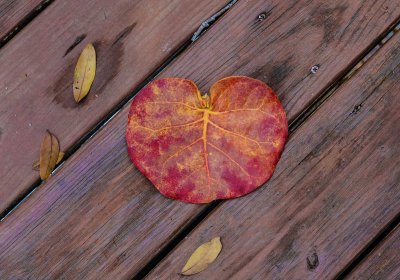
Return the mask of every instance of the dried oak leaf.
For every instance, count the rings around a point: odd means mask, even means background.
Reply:
[[[33,161],[32,168],[33,170],[38,171],[40,170],[40,161],[38,160],[34,162]],[[65,154],[64,152],[60,152],[58,156],[58,158],[56,164],[56,166],[59,162],[60,163],[63,158]]]
[[[40,168],[40,176],[42,180],[44,180],[48,178],[56,165],[59,155],[60,151],[59,142],[57,138],[48,131],[47,130],[44,138],[41,144],[40,155],[40,160],[39,164]]]
[[[206,269],[210,263],[212,263],[217,257],[221,251],[222,247],[221,240],[220,242],[220,237],[216,237],[212,239],[212,240],[201,245],[194,251],[181,271],[181,275],[192,275],[200,272]]]
[[[81,101],[88,93],[94,80],[96,71],[96,53],[93,44],[88,44],[81,53],[76,65],[74,73],[73,92],[74,98],[77,103]]]
[[[226,199],[238,197],[251,192],[270,178],[279,159],[287,139],[288,129],[285,113],[274,91],[261,81],[243,76],[231,76],[218,81],[211,87],[209,95],[201,95],[197,87],[192,81],[180,78],[167,78],[154,81],[140,91],[134,99],[130,109],[126,134],[129,156],[138,169],[148,178],[162,194],[170,198],[192,203],[207,203],[216,199]]]

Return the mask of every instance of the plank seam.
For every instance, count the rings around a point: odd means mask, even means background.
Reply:
[[[321,107],[324,102],[328,100],[330,96],[359,71],[363,65],[373,57],[394,35],[396,33],[400,30],[400,16],[394,20],[394,22],[383,32],[362,52],[342,71],[337,76],[314,100],[310,101],[309,105],[303,109],[300,113],[289,121],[289,136],[293,134],[316,110]],[[149,272],[153,269],[177,246],[198,226],[210,215],[222,205],[224,201],[215,201],[208,205],[198,214],[184,225],[167,243],[141,270],[131,278],[135,280],[140,279],[144,279]],[[384,238],[400,221],[400,212],[398,218],[387,227],[391,230],[383,231],[381,235],[377,236],[378,240],[376,244],[372,243],[367,246],[368,250],[367,254],[378,244],[380,240]],[[365,256],[363,254],[360,259],[357,263]]]
[[[400,225],[400,211],[388,224],[384,226],[382,230],[369,242],[361,250],[349,263],[349,264],[336,275],[334,279],[346,279],[362,262],[365,259],[381,244],[385,241],[386,237]]]
[[[193,35],[191,38],[191,41],[194,42],[198,39],[199,39],[202,34],[215,22],[230,9],[234,6],[233,5],[238,1],[236,0],[232,0],[224,7],[210,17],[202,23],[195,33]]]
[[[66,150],[63,159],[52,172],[52,175],[62,166],[65,161],[83,145],[92,138],[120,112],[127,103],[131,102],[135,95],[144,87],[158,76],[169,65],[173,62],[193,44],[204,35],[206,31],[210,28],[232,8],[237,1],[238,0],[231,0],[215,13],[201,24],[194,34],[190,34],[177,49],[158,66],[136,87],[124,98],[96,124],[90,129],[80,138]],[[30,197],[30,196],[43,182],[38,178],[33,184],[2,212],[0,214],[0,222],[1,222],[20,206],[24,201]],[[44,0],[50,3],[56,0]]]
[[[367,49],[362,52],[350,63],[348,67],[343,70],[332,83],[322,90],[322,93],[317,96],[314,100],[310,101],[309,105],[293,118],[293,120],[289,126],[289,132],[294,132],[307,119],[343,84],[356,74],[364,64],[372,58],[376,52],[382,48],[384,44],[385,44],[399,31],[400,27],[400,15],[388,28],[373,41]]]
[[[30,12],[24,17],[13,27],[2,37],[0,39],[0,48],[4,47],[13,38],[21,31],[42,12],[56,0],[44,0],[39,4]]]

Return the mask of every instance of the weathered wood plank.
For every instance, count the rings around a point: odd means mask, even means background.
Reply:
[[[184,1],[136,1],[126,0],[114,2],[106,0],[94,1],[56,1],[26,27],[8,44],[0,52],[0,162],[0,213],[21,194],[25,192],[38,178],[38,172],[32,171],[32,162],[38,159],[40,145],[44,132],[48,129],[59,138],[62,150],[67,149],[97,123],[167,58],[181,44],[196,30],[200,23],[221,8],[228,0]],[[72,93],[73,70],[79,54],[87,42],[94,42],[97,52],[97,75],[89,96],[79,104],[75,103]]]
[[[71,157],[60,170],[0,225],[0,259],[3,269],[0,276],[17,275],[24,277],[28,275],[38,278],[67,276],[71,278],[126,277],[133,275],[187,222],[201,210],[201,206],[191,205],[165,199],[151,185],[133,166],[128,159],[124,137],[128,105],[115,118]],[[192,47],[178,59],[164,72],[163,76],[182,76],[194,79],[204,92],[218,77],[235,74],[246,74],[260,78],[273,85],[282,99],[291,118],[298,112],[340,73],[387,27],[400,11],[391,1],[382,1],[375,5],[376,1],[368,1],[359,6],[353,1],[338,4],[322,4],[318,1],[302,2],[272,1],[270,6],[273,10],[264,21],[256,21],[257,16],[267,9],[265,1],[240,2]],[[337,5],[346,6],[329,41],[324,41],[325,23],[321,20],[313,26],[312,31],[308,29],[304,19],[325,17],[327,8],[338,11]],[[384,18],[379,7],[384,4],[391,5],[395,11]],[[309,70],[316,62],[322,65],[317,75],[310,75]],[[360,31],[366,16],[374,23]],[[293,28],[303,22],[303,27],[293,33]],[[353,39],[354,33],[363,36],[363,40]],[[283,70],[279,61],[287,61],[286,65]],[[293,99],[302,100],[293,103]],[[285,47],[290,40],[290,47]]]
[[[391,232],[379,246],[365,258],[359,266],[347,277],[347,279],[372,279],[376,280],[387,279],[400,279],[400,260],[399,256],[400,248],[400,228],[399,226]]]
[[[400,34],[397,34],[354,77],[347,82],[317,110],[308,121],[295,131],[288,143],[280,164],[272,181],[263,188],[241,199],[225,202],[218,208],[199,226],[150,274],[149,279],[175,279],[189,256],[198,245],[216,236],[220,236],[223,244],[222,253],[212,265],[193,279],[291,279],[333,279],[384,226],[400,212],[400,147],[397,142],[400,131],[400,94],[400,84]]]
[[[43,0],[32,0],[28,1],[18,0],[2,0],[0,3],[0,38],[3,40],[8,40],[5,36],[12,32],[18,32],[18,25],[28,14],[36,9],[38,9],[41,7],[38,7]],[[4,42],[0,41],[0,45]]]

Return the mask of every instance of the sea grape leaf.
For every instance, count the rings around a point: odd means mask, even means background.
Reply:
[[[221,251],[222,247],[221,240],[220,242],[220,237],[216,237],[211,240],[201,245],[194,251],[181,271],[181,275],[192,275],[200,272],[206,269],[217,257]]]
[[[40,167],[40,176],[42,180],[44,180],[48,178],[56,165],[59,155],[60,151],[59,142],[57,138],[52,134],[48,131],[47,130],[44,138],[41,144],[39,165]]]
[[[155,186],[162,194],[170,198],[192,203],[207,203],[213,200],[235,198],[251,192],[270,178],[279,159],[287,139],[288,129],[285,112],[273,90],[261,81],[243,76],[231,76],[218,81],[211,87],[209,95],[201,95],[197,87],[192,81],[180,78],[164,78],[152,82],[141,90],[133,100],[129,113],[126,134],[129,155],[132,161],[137,167]]]
[[[93,45],[89,43],[83,50],[77,62],[74,73],[73,90],[74,99],[78,103],[88,94],[95,77],[96,69],[96,54],[95,49]]]

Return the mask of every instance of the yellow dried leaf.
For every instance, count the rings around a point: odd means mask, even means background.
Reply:
[[[59,157],[60,149],[58,139],[48,131],[47,131],[45,136],[41,144],[40,155],[40,159],[39,163],[40,167],[40,176],[42,180],[44,180],[48,178],[56,165],[57,162]]]
[[[209,264],[213,262],[217,257],[222,249],[222,245],[219,237],[215,237],[210,241],[203,244],[196,249],[191,256],[182,270],[181,275],[192,275],[200,272],[207,268]]]
[[[57,165],[60,161],[61,163],[61,161],[63,158],[65,154],[64,152],[59,152],[58,158],[56,163]]]
[[[39,171],[40,169],[40,164],[39,160],[35,161],[34,161],[32,165],[32,169],[36,171]],[[64,152],[60,152],[58,156],[58,158],[56,164],[58,164],[63,158],[65,154]]]
[[[88,44],[81,53],[75,68],[74,77],[73,88],[73,92],[74,98],[77,103],[79,102],[87,95],[94,80],[96,71],[96,53],[93,44]]]

